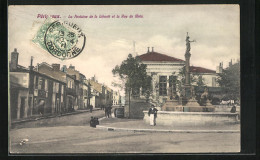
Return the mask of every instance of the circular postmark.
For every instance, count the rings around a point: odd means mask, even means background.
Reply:
[[[85,34],[82,33],[82,31],[76,24],[65,21],[64,22],[56,21],[52,23],[51,23],[46,32],[44,36],[44,42],[45,46],[49,53],[55,57],[56,57],[63,60],[73,58],[79,55],[83,50],[85,46],[85,43],[86,39]]]

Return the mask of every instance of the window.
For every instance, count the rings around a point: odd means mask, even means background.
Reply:
[[[59,93],[59,83],[56,83],[56,93]]]
[[[203,80],[201,74],[199,77],[199,83],[202,83]]]
[[[216,77],[212,77],[212,87],[216,87]]]
[[[175,88],[176,84],[177,78],[176,76],[169,76],[169,86],[170,88],[173,87]]]
[[[45,83],[45,91],[48,91],[48,80],[46,78]]]
[[[35,76],[34,82],[35,86],[35,89],[38,89],[38,76]]]
[[[41,77],[36,77],[36,84],[39,84],[37,85],[38,87],[38,89],[42,90],[40,89],[45,89],[45,79]],[[37,83],[37,82],[38,82],[39,83]]]
[[[169,95],[171,99],[176,95],[176,88],[177,76],[169,76],[169,90],[168,95]]]
[[[53,82],[53,91],[55,94],[56,88],[56,82]]]
[[[167,76],[160,76],[159,79],[159,95],[162,96],[166,96],[167,94],[167,88],[166,90],[167,84]]]
[[[43,80],[42,77],[39,77],[38,84],[38,89],[42,89]]]
[[[61,85],[61,94],[64,94],[64,87],[65,86]]]

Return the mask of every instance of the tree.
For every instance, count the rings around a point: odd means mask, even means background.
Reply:
[[[199,87],[201,87],[205,86],[204,79],[201,75],[195,74],[190,74],[190,81],[191,85],[195,85]],[[182,85],[186,84],[185,83],[185,67],[184,67],[180,69],[178,74],[181,78],[178,80],[177,78],[177,88],[180,93],[181,91]]]
[[[139,57],[134,57],[130,54],[129,54],[127,59],[122,62],[120,66],[117,65],[112,71],[113,74],[119,76],[122,81],[123,79],[125,87],[129,89],[140,89],[141,87],[145,90],[150,90],[151,86],[151,77],[147,75],[146,69],[146,65],[142,63]]]
[[[124,84],[124,86],[129,94],[129,102],[130,100],[130,96],[131,92],[135,94],[138,94],[141,88],[149,95],[151,87],[151,77],[147,75],[146,69],[146,65],[142,63],[139,57],[134,57],[130,54],[129,54],[127,59],[122,62],[120,66],[116,65],[114,69],[112,71],[113,75],[117,75],[121,79]]]
[[[240,62],[238,62],[234,64],[225,69],[223,69],[223,72],[218,74],[219,76],[217,79],[217,81],[222,89],[223,93],[225,94],[225,98],[231,100],[240,100]]]

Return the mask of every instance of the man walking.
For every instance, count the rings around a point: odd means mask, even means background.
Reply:
[[[105,115],[108,119],[109,118],[108,107],[105,107]]]
[[[150,124],[151,126],[155,126],[156,125],[157,111],[158,111],[152,103],[151,107],[153,107],[149,109],[148,115],[150,118]]]
[[[92,113],[93,107],[93,105],[90,105],[90,113]]]
[[[108,106],[108,112],[109,116],[111,116],[112,110],[112,105],[110,103]]]

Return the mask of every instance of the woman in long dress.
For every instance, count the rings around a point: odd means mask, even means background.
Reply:
[[[151,126],[155,126],[156,125],[157,111],[158,111],[155,107],[154,105],[151,105],[152,108],[150,108],[148,114],[150,118],[150,124]]]

